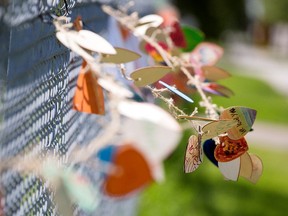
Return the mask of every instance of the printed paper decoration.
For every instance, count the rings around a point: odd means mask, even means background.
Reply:
[[[215,159],[219,162],[227,162],[235,159],[239,157],[245,153],[248,149],[248,146],[246,141],[244,137],[243,137],[238,140],[233,140],[231,139],[227,136],[221,136],[223,137],[219,137],[220,142],[216,147],[214,153]]]
[[[247,134],[252,128],[252,126],[256,118],[256,114],[257,112],[256,110],[244,107],[230,107],[226,109],[220,114],[220,119],[232,119],[235,121],[237,121],[237,125],[227,131],[228,135],[231,139],[239,139]]]
[[[256,156],[252,156],[248,151],[249,147],[244,137],[252,127],[256,117],[256,111],[246,107],[230,107],[225,109],[220,113],[219,120],[211,120],[211,122],[203,126],[202,130],[203,150],[208,159],[221,170],[220,171],[227,180],[237,181],[240,176],[253,183],[257,182],[262,174],[262,162],[260,158]],[[189,118],[189,116],[182,116],[185,118]],[[192,115],[191,119],[193,119]],[[205,120],[205,118],[201,120]]]
[[[195,171],[203,161],[203,151],[201,143],[201,137],[199,134],[198,137],[194,135],[190,136],[186,150],[184,165],[184,171],[185,173],[189,173]]]

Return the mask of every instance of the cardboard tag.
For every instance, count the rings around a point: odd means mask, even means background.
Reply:
[[[237,123],[236,121],[232,120],[219,120],[206,124],[202,129],[203,133],[202,138],[204,140],[210,139],[218,136],[219,135],[226,133],[230,128],[234,127]]]
[[[223,48],[215,44],[206,42],[202,42],[195,48],[191,54],[191,62],[196,62],[198,65],[203,66],[207,66],[205,65],[211,66],[215,64],[221,58],[223,54]]]
[[[191,103],[194,103],[194,101],[186,95],[181,92],[174,87],[171,86],[162,81],[160,81],[158,82],[167,88],[167,89],[176,94],[180,97],[187,101]]]
[[[84,72],[86,66],[86,62],[84,60],[82,66],[82,67],[78,77],[76,90],[75,93],[73,100],[73,109],[74,109],[80,112],[84,112],[86,113],[104,115],[105,113],[104,96],[103,92],[102,87],[98,84],[96,76],[94,75],[92,71],[88,70],[87,72]]]
[[[210,81],[216,81],[230,77],[231,75],[230,73],[218,67],[214,66],[203,66],[202,69],[204,77]]]
[[[230,107],[226,109],[221,113],[219,118],[222,119],[230,119],[236,121],[237,124],[228,130],[227,131],[229,138],[236,140],[239,139],[247,134],[251,129],[254,122],[256,118],[257,111],[256,110],[245,107],[236,106],[234,107]]]
[[[210,140],[206,140],[203,145],[203,149],[204,153],[209,160],[216,166],[218,167],[218,162],[215,158],[214,153],[214,151],[216,147],[215,141],[212,139],[208,139]]]
[[[171,72],[171,68],[170,67],[162,66],[154,66],[152,67],[147,67],[141,68],[131,73],[131,78],[134,79],[134,84],[139,87],[143,87],[147,85],[149,85],[157,81],[170,72]]]
[[[152,174],[151,176],[151,171],[147,162],[140,152],[138,151],[130,145],[122,145],[117,148],[114,157],[114,165],[117,167],[115,172],[107,176],[107,177],[104,183],[104,189],[105,193],[111,196],[117,196],[115,197],[124,196],[141,188],[142,188],[153,181]]]
[[[101,59],[102,64],[103,63],[107,63],[122,64],[134,61],[140,58],[142,56],[137,53],[127,49],[121,48],[115,48],[115,49],[117,53],[113,55],[103,55]]]
[[[184,172],[186,173],[190,173],[196,170],[203,161],[203,152],[201,144],[201,137],[199,134],[198,137],[194,135],[190,136],[186,150],[184,164]]]
[[[244,154],[240,156],[240,171],[239,176],[243,177],[249,180],[249,178],[250,180],[252,175],[253,169],[253,165],[252,160],[248,152],[245,152]]]
[[[82,47],[88,50],[95,52],[106,54],[114,55],[116,54],[116,50],[114,48],[109,42],[99,35],[91,31],[87,30],[80,30],[75,38],[76,43],[77,43]]]
[[[56,35],[57,39],[65,46],[74,52],[79,55],[83,58],[88,61],[94,61],[94,59],[92,55],[83,49],[76,43],[75,39],[77,36],[78,32],[74,31],[69,31],[71,32],[57,32]]]
[[[214,154],[215,157],[218,162],[227,162],[235,159],[239,157],[245,153],[248,149],[248,146],[246,141],[244,137],[243,137],[238,140],[233,140],[231,139],[227,136],[222,136],[224,137],[219,137],[220,141],[220,144],[216,146],[216,148]]]
[[[240,168],[240,157],[237,158],[231,161],[227,162],[218,162],[218,166],[220,171],[226,179],[234,181],[237,181],[239,176]]]

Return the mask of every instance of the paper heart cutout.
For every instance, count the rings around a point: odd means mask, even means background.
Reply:
[[[201,144],[201,137],[199,134],[198,137],[194,135],[190,136],[186,150],[184,164],[184,172],[186,173],[190,173],[196,170],[203,161],[203,152]]]
[[[80,30],[78,33],[78,34],[73,35],[75,36],[74,39],[77,44],[86,49],[92,51],[105,54],[112,54],[110,55],[116,54],[116,51],[112,45],[105,39],[99,35],[91,31],[87,30]]]
[[[262,175],[263,171],[263,163],[262,161],[257,155],[249,154],[252,161],[253,168],[251,177],[246,179],[253,183],[257,183],[257,182]]]
[[[236,106],[234,107],[230,107],[226,109],[221,113],[219,118],[222,119],[229,119],[233,120],[237,122],[237,124],[228,130],[227,131],[228,137],[235,140],[239,139],[247,134],[251,129],[254,122],[256,118],[257,111],[256,110],[245,107]]]
[[[187,45],[184,34],[181,27],[180,26],[179,22],[177,21],[176,21],[172,24],[171,28],[172,26],[172,31],[170,32],[170,36],[175,46],[182,48],[186,48],[187,46]]]
[[[205,36],[204,35],[199,29],[193,28],[189,26],[183,26],[182,29],[186,42],[186,47],[182,50],[185,52],[191,52],[199,43],[203,41]]]
[[[240,171],[239,176],[243,177],[249,180],[249,178],[250,180],[252,175],[253,169],[253,165],[252,160],[248,152],[245,152],[244,154],[240,156]]]
[[[131,78],[134,79],[134,84],[139,87],[143,87],[147,85],[151,84],[157,81],[170,72],[171,72],[171,68],[170,67],[162,66],[154,66],[152,67],[146,67],[138,69],[131,73]]]
[[[210,81],[218,81],[218,80],[227,78],[231,76],[232,75],[228,72],[222,69],[215,66],[203,66],[202,69],[204,77]]]
[[[214,151],[216,147],[215,141],[212,139],[208,139],[210,140],[206,140],[203,145],[203,149],[204,153],[209,160],[216,166],[218,167],[218,162],[215,158],[214,155]]]
[[[207,66],[205,65],[211,66],[213,65],[222,57],[223,53],[223,48],[215,44],[206,42],[201,42],[203,43],[198,44],[191,54],[191,62],[194,62],[201,66]]]
[[[121,114],[127,117],[123,119],[121,127],[122,141],[128,140],[132,141],[132,145],[135,145],[135,148],[139,149],[148,160],[154,163],[158,163],[163,161],[167,156],[171,154],[177,146],[180,140],[182,135],[182,131],[180,126],[178,122],[169,113],[158,106],[150,103],[138,103],[130,101],[121,101],[119,104],[118,109]]]
[[[238,140],[233,140],[231,139],[227,136],[222,136],[224,137],[220,137],[219,136],[220,144],[216,146],[214,153],[215,159],[219,162],[227,162],[235,159],[239,157],[245,153],[248,149],[248,146],[246,141],[244,137],[243,137]]]
[[[80,112],[84,112],[86,113],[104,115],[105,113],[104,96],[103,92],[102,87],[98,84],[97,79],[91,70],[86,71],[85,73],[85,68],[87,64],[86,61],[83,61],[82,67],[78,77],[76,90],[75,93],[73,100],[73,109],[74,109]]]
[[[104,189],[105,193],[111,196],[123,196],[128,194],[145,186],[153,181],[153,177],[152,177],[150,168],[147,162],[140,152],[134,148],[130,145],[120,145],[115,153],[113,161],[116,167],[116,171],[108,175],[104,183]]]
[[[90,61],[94,61],[94,59],[92,55],[85,50],[77,43],[75,38],[77,37],[78,32],[74,31],[70,31],[68,32],[57,32],[56,35],[57,39],[65,46],[85,59],[85,60]]]
[[[135,26],[135,32],[134,30],[135,35],[144,35],[146,31],[149,27],[156,27],[160,26],[163,22],[163,18],[161,16],[154,14],[149,14],[151,15],[147,15],[139,19],[137,26]]]
[[[240,157],[237,158],[228,162],[218,162],[218,166],[220,171],[226,179],[234,181],[237,181],[239,176],[240,168]]]
[[[237,124],[237,122],[233,120],[217,120],[219,121],[214,121],[205,125],[202,129],[203,133],[202,138],[204,140],[210,139],[226,132],[231,128]]]
[[[202,85],[202,89],[207,92],[215,95],[223,96],[228,98],[234,95],[233,91],[226,87],[217,83],[203,83]]]

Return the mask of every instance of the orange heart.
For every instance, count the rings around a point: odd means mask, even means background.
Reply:
[[[107,194],[111,196],[123,196],[140,188],[152,182],[154,177],[152,177],[150,168],[147,162],[140,152],[138,151],[130,145],[123,145],[119,146],[114,156],[113,164],[116,168],[116,171],[108,175],[104,184],[104,189]]]
[[[98,84],[97,79],[91,70],[86,71],[85,73],[85,68],[87,64],[85,60],[83,62],[80,73],[79,74],[77,82],[77,86],[73,100],[73,108],[78,111],[93,114],[97,114],[104,115],[105,113],[104,100],[104,96],[102,87]]]
[[[248,146],[246,141],[244,137],[241,138],[237,140],[233,140],[228,137],[229,136],[223,136],[225,137],[220,137],[220,144],[216,146],[214,153],[214,155],[217,161],[222,162],[227,162],[235,159],[239,157],[243,154],[248,150]]]

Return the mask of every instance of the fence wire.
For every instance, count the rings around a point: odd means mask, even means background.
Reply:
[[[63,16],[68,10],[73,20],[77,15],[81,15],[86,27],[97,33],[104,33],[107,23],[107,17],[101,10],[97,1],[85,1],[67,0],[67,6],[63,5],[63,0],[55,1],[51,0],[41,1],[34,0],[12,1],[7,0],[0,3],[0,37],[1,41],[0,50],[1,54],[0,65],[0,149],[0,159],[12,157],[22,152],[28,153],[32,151],[44,157],[48,153],[53,153],[63,159],[75,145],[85,145],[101,132],[101,126],[98,122],[99,118],[109,118],[109,115],[102,117],[80,113],[72,110],[72,98],[74,94],[76,83],[82,60],[58,42],[55,36],[55,30],[49,13]],[[4,214],[8,216],[13,215],[58,215],[53,200],[53,194],[49,191],[47,183],[39,179],[34,175],[21,174],[8,169],[0,175],[0,186],[5,192],[5,201]],[[120,199],[113,199],[102,194],[99,207],[93,215],[136,215],[137,194]],[[101,182],[98,173],[87,170],[86,174],[98,187]],[[83,212],[75,207],[75,215],[88,215]],[[102,2],[114,3],[110,1],[102,1]]]

